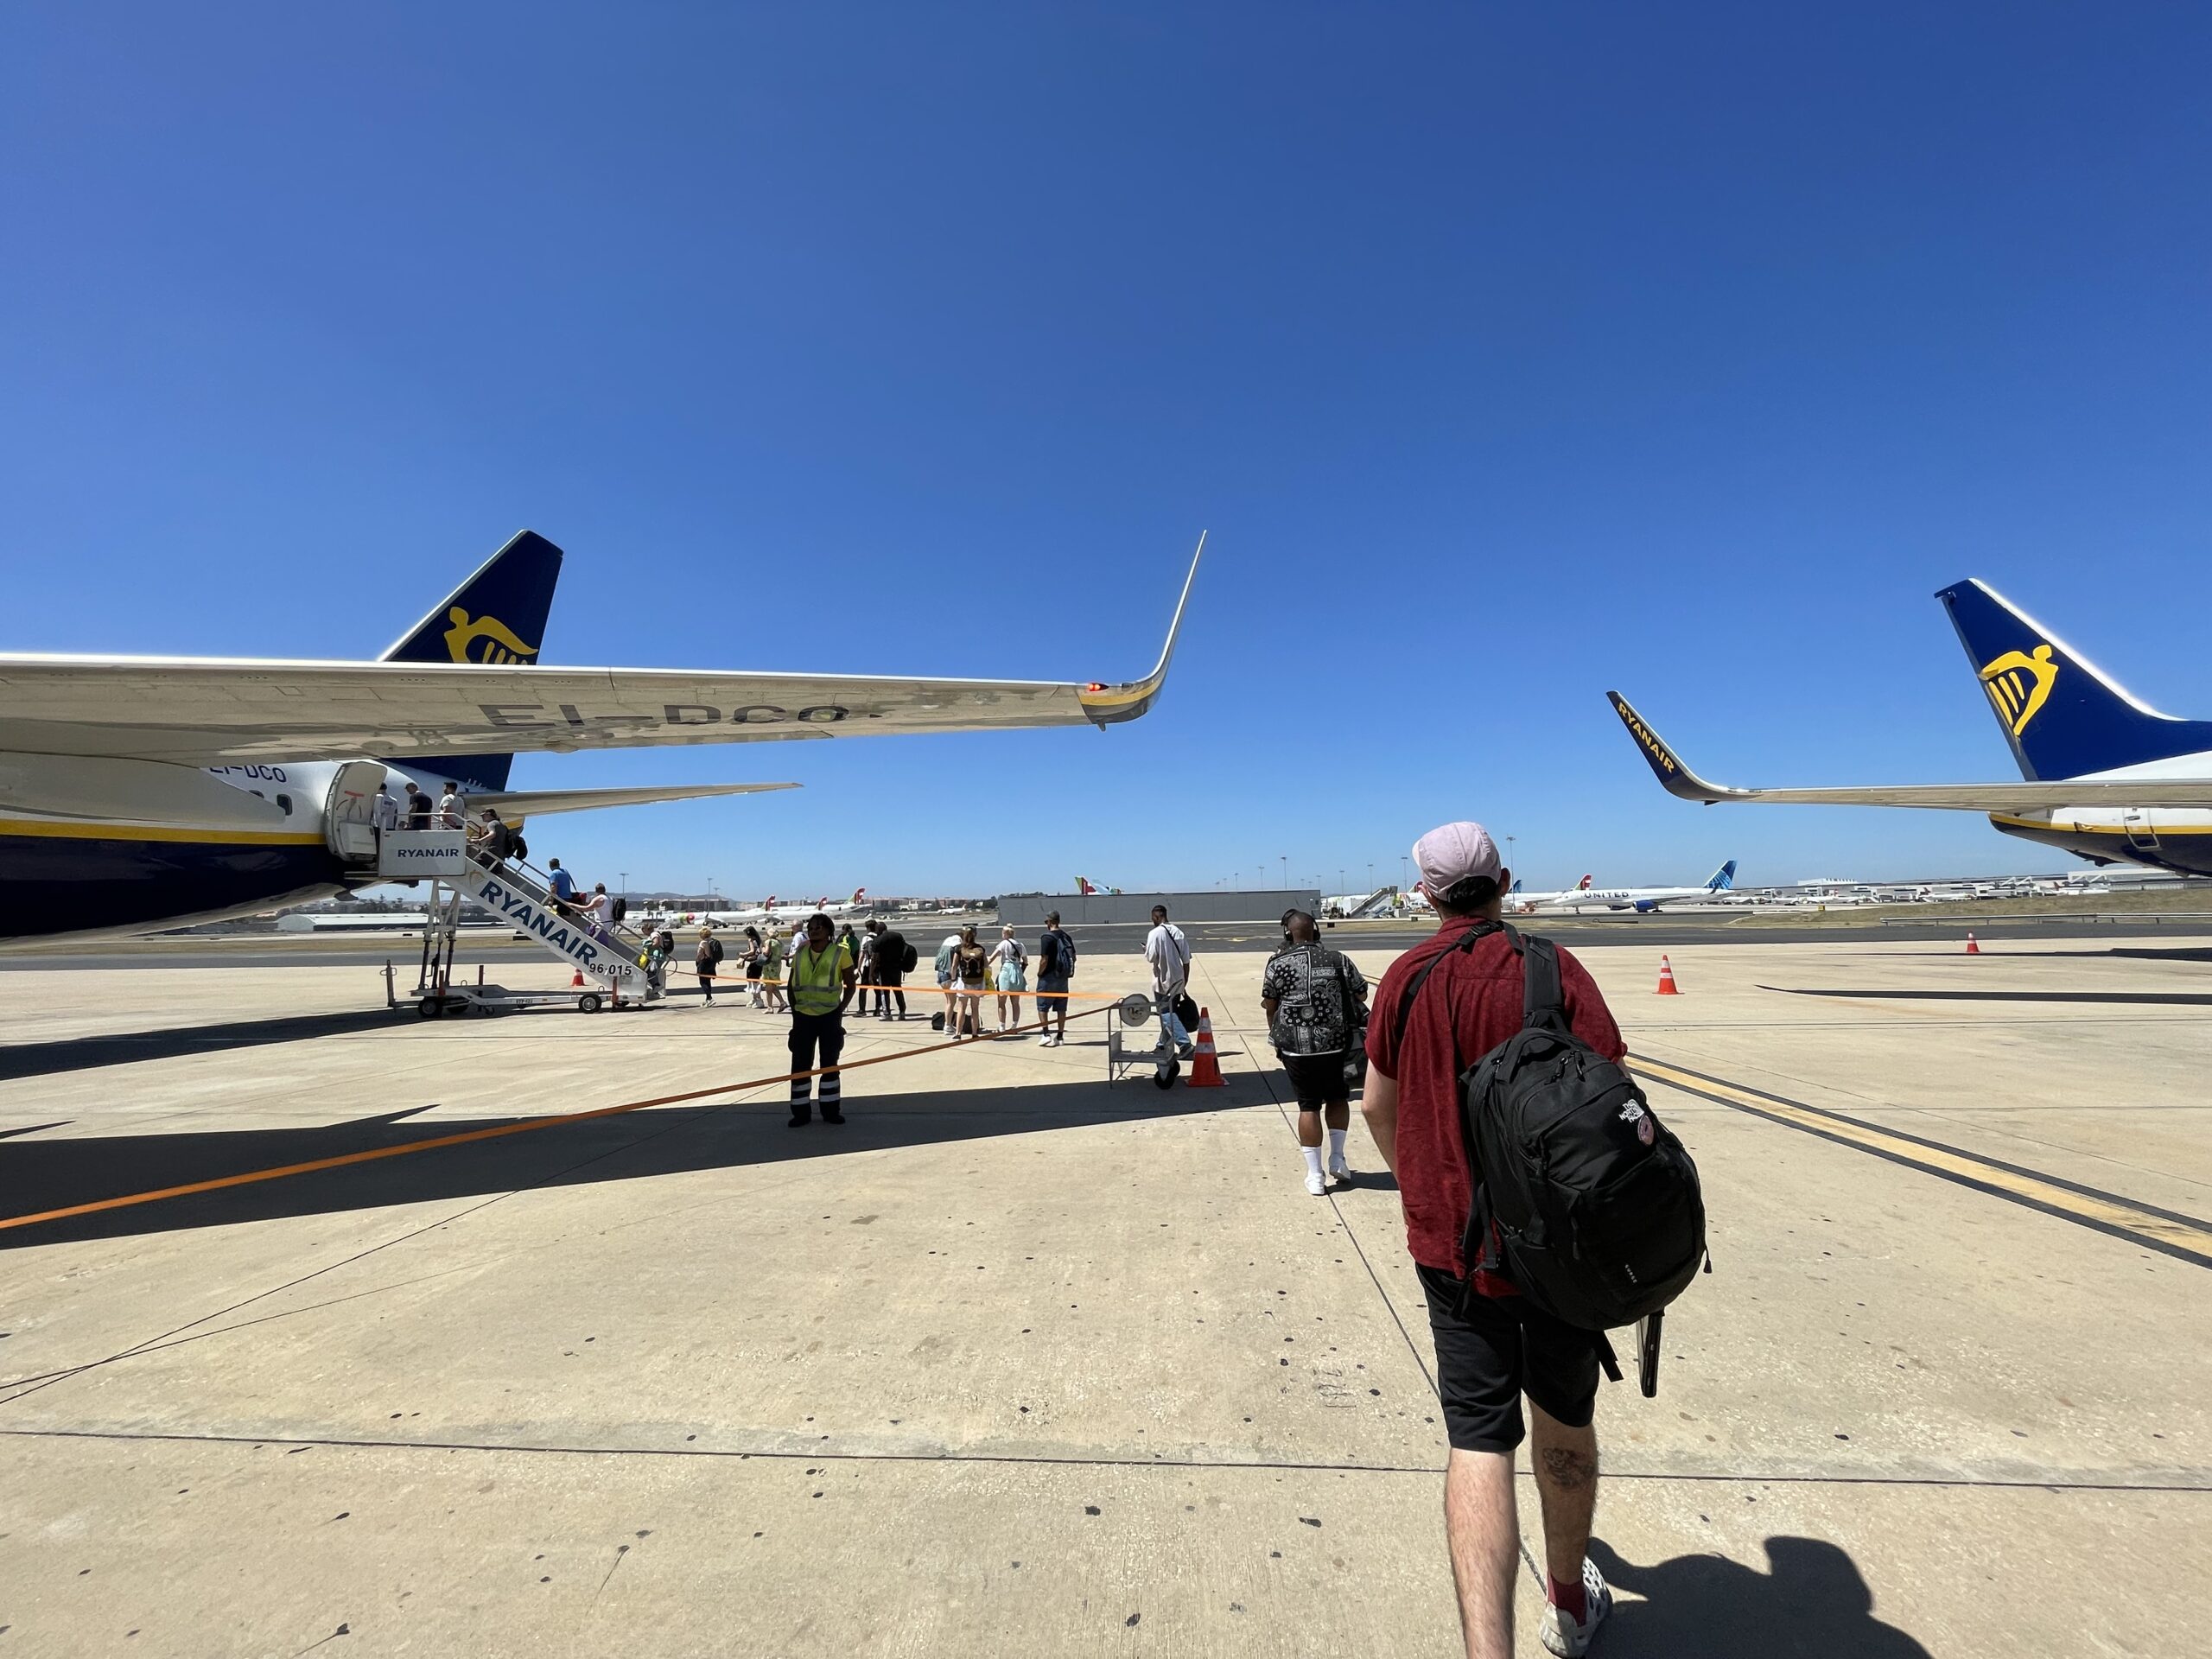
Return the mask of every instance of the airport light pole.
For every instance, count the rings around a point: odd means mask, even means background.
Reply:
[[[620,889],[619,896],[626,896],[627,879],[626,871],[619,872]]]
[[[1514,846],[1516,837],[1509,833],[1505,837],[1508,842],[1509,849],[1507,865],[1509,871],[1517,868],[1514,860]]]
[[[1287,889],[1288,884],[1287,855],[1279,855],[1282,868],[1284,887]]]

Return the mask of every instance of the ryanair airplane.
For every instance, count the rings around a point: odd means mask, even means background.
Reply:
[[[702,785],[518,791],[506,788],[515,753],[1119,723],[1146,714],[1163,687],[1198,563],[1195,555],[1158,663],[1142,680],[1115,684],[546,666],[537,660],[563,554],[550,540],[524,531],[374,663],[0,654],[0,947],[60,938],[137,932],[235,916],[320,898],[377,880],[369,804],[381,784],[414,780],[435,799],[448,779],[460,784],[473,813],[488,805],[512,822],[537,814],[797,787],[790,784]]]
[[[1947,809],[1984,812],[1999,830],[2068,850],[2100,865],[2129,861],[2189,875],[2212,874],[2212,723],[2170,717],[2142,703],[2063,640],[1980,580],[1967,580],[1938,593],[2008,742],[2024,782],[1822,788],[1741,789],[1711,784],[1694,773],[1621,696],[1609,691],[1610,700],[1663,786],[1676,797],[1704,804],[1746,801]]]

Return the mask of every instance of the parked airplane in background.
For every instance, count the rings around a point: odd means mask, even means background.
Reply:
[[[537,660],[563,555],[550,541],[522,531],[377,662],[0,655],[0,944],[74,934],[143,931],[298,904],[379,880],[367,812],[379,783],[412,779],[435,796],[446,779],[461,784],[473,810],[493,805],[512,822],[534,814],[788,788],[790,784],[709,784],[518,791],[505,786],[514,753],[1121,722],[1143,715],[1163,686],[1198,562],[1195,556],[1159,660],[1145,678],[1120,684],[543,666]]]
[[[867,909],[864,887],[855,889],[849,901],[836,902],[825,896],[816,901],[785,901],[774,895],[768,896],[760,906],[732,909],[684,912],[678,919],[685,923],[712,923],[719,926],[755,925],[798,924],[817,912],[838,919],[861,913]]]
[[[1592,887],[1593,876],[1586,872],[1573,889],[1553,892],[1532,892],[1525,890],[1522,882],[1517,878],[1506,895],[1505,906],[1510,913],[1534,914],[1540,907],[1586,893]]]
[[[1938,592],[2025,780],[2017,783],[1739,789],[1712,784],[1695,774],[1617,692],[1607,696],[1664,788],[1681,798],[1702,803],[1759,802],[1929,808],[1984,812],[1999,831],[2065,849],[2098,864],[2132,862],[2190,875],[2212,874],[2212,722],[2177,719],[2147,707],[2054,634],[1980,580],[1967,580]]]
[[[1079,874],[1076,878],[1078,894],[1084,896],[1103,895],[1118,895],[1123,891],[1117,887],[1100,887]]]
[[[1667,905],[1691,905],[1719,901],[1732,892],[1736,867],[1735,860],[1729,860],[1700,887],[1595,888],[1587,875],[1577,888],[1562,893],[1522,895],[1524,913],[1581,913],[1587,909],[1626,910],[1649,912]],[[1509,896],[1508,909],[1515,908],[1515,901]]]

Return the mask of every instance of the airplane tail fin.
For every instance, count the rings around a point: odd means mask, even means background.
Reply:
[[[1736,861],[1731,859],[1724,863],[1706,885],[1707,890],[1713,892],[1722,892],[1732,891],[1736,870]]]
[[[1580,877],[1576,887],[1576,891],[1586,891],[1591,888],[1593,883],[1593,875],[1586,873]]]
[[[528,664],[537,660],[563,558],[562,549],[527,529],[516,535],[423,620],[381,655],[381,662]],[[511,770],[512,753],[391,757],[397,765],[419,761],[460,781],[473,793],[505,791]]]
[[[1509,895],[1522,892],[1523,884],[1522,879],[1516,878],[1509,891]]]
[[[2146,706],[2042,625],[1979,580],[1966,580],[1938,592],[2025,779],[2036,781],[2065,779],[2212,749],[2212,722],[2176,719]]]

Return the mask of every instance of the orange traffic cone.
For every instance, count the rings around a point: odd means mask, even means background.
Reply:
[[[1981,954],[1980,949],[1973,932],[1969,931],[1966,944],[1966,954]]]
[[[1661,995],[1678,995],[1680,992],[1668,957],[1662,953],[1662,965],[1658,982],[1655,994]]]
[[[571,988],[581,988],[585,987],[586,983],[585,978],[579,968],[574,971],[571,984]]]
[[[1225,1081],[1218,1065],[1217,1054],[1208,1010],[1202,1007],[1197,1033],[1194,1040],[1195,1054],[1191,1073],[1185,1080],[1186,1086],[1201,1088],[1225,1086]]]

